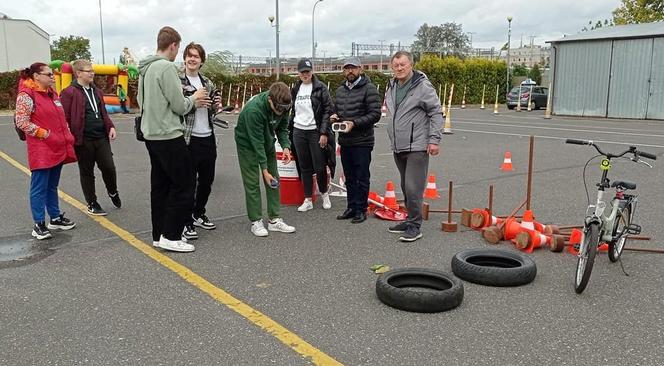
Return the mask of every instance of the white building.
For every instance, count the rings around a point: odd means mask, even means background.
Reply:
[[[523,45],[522,47],[510,49],[510,65],[520,65],[524,64],[527,68],[532,68],[536,63],[541,67],[549,64],[551,48],[538,45]],[[506,53],[504,50],[501,55],[501,60],[506,60]]]
[[[10,18],[0,12],[0,72],[12,71],[24,68],[35,62],[43,62],[47,63],[51,60],[50,53],[50,41],[49,34],[29,20],[15,19]]]

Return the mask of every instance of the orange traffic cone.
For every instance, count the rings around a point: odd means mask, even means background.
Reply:
[[[388,181],[386,185],[386,191],[384,196],[384,200],[383,204],[389,208],[394,209],[399,209],[399,206],[396,200],[396,197],[394,189],[394,185],[392,181]]]
[[[504,160],[502,164],[500,169],[503,171],[512,171],[513,169],[511,157],[511,152],[507,151],[505,153]]]
[[[523,251],[527,253],[532,253],[535,249],[539,248],[544,245],[549,245],[551,238],[534,230],[526,230],[519,233],[514,240],[515,245],[518,249]]]
[[[519,232],[521,232],[523,229],[521,225],[517,220],[513,218],[508,218],[504,227],[504,239],[506,240],[510,240],[515,238]]]
[[[581,230],[577,229],[573,229],[570,235],[569,244],[567,247],[568,251],[569,252],[575,255],[579,254],[578,253],[578,249],[576,245],[581,243],[581,238],[582,240],[583,233]]]
[[[433,175],[429,175],[427,184],[423,197],[429,199],[439,199],[441,195],[439,195],[436,187],[435,176],[432,174]]]
[[[524,229],[531,230],[535,230],[534,220],[532,211],[530,210],[525,210],[522,218],[521,225]]]
[[[603,252],[608,252],[608,244],[603,242],[599,245],[598,250],[598,251]]]
[[[488,211],[481,209],[476,208],[472,210],[470,225],[471,228],[479,230],[485,227],[498,225],[505,220],[498,218],[495,216],[489,215]]]
[[[381,117],[386,117],[387,115],[387,109],[386,102],[384,101],[381,108]]]

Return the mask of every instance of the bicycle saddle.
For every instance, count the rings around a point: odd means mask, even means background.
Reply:
[[[612,181],[611,187],[619,187],[623,188],[627,190],[632,189],[636,189],[636,183],[629,182],[625,181],[614,181],[613,183]]]

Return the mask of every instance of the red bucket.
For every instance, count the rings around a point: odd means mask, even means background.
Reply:
[[[283,205],[301,205],[304,200],[304,193],[303,184],[298,175],[294,157],[288,164],[284,164],[283,159],[283,154],[280,150],[276,152],[278,173],[280,177],[280,203]],[[313,192],[316,192],[317,188],[315,177],[314,180],[314,184],[312,188]],[[314,194],[311,201],[316,202],[316,195]]]

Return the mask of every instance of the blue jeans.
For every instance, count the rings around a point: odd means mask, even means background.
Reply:
[[[374,147],[368,146],[341,146],[340,153],[346,182],[347,194],[347,208],[357,212],[367,212],[368,201],[367,203],[370,186],[370,173],[371,153]]]
[[[30,195],[30,204],[34,223],[45,222],[45,207],[51,219],[57,218],[60,214],[57,189],[59,184],[62,167],[62,163],[54,167],[46,169],[41,169],[33,170],[31,174]]]

